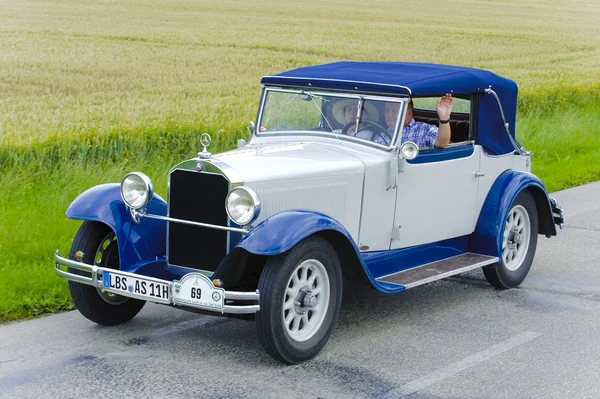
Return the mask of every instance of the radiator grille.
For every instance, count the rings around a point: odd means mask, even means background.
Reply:
[[[223,226],[228,226],[228,217],[225,210],[225,201],[229,188],[229,182],[221,175],[182,170],[176,170],[170,174],[169,189],[169,216],[173,218]],[[203,270],[214,271],[227,254],[227,238],[228,232],[219,230],[194,226],[173,222],[168,222],[168,264]]]

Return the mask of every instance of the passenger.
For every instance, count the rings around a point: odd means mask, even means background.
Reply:
[[[333,105],[332,112],[335,119],[344,127],[349,124],[353,124],[354,125],[347,128],[347,134],[355,136],[356,132],[356,124],[358,105],[358,100],[352,99],[346,99],[337,102]],[[363,107],[361,117],[361,121],[369,120],[372,121],[378,121],[379,115],[375,107],[369,103],[363,103]],[[336,129],[333,133],[340,133],[345,129]],[[359,124],[359,129],[363,125]]]
[[[449,144],[451,135],[451,130],[449,122],[453,100],[451,94],[446,94],[437,102],[436,107],[439,123],[439,127],[422,122],[415,121],[413,117],[413,103],[411,98],[409,103],[407,112],[404,120],[400,145],[407,141],[413,141],[418,147],[443,148]],[[378,135],[374,137],[374,141],[385,145],[389,145],[392,137],[394,127],[397,120],[400,107],[399,103],[389,102],[385,104],[385,119],[388,126],[388,135]]]

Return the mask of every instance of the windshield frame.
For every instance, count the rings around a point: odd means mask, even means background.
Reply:
[[[325,137],[357,143],[389,151],[395,148],[399,133],[403,129],[399,121],[402,120],[406,112],[409,100],[409,96],[396,96],[394,97],[363,93],[350,93],[341,91],[316,89],[310,90],[295,88],[290,88],[263,86],[263,90],[262,94],[256,122],[256,128],[253,133],[253,137],[301,136],[312,136]],[[390,144],[389,146],[348,135],[344,135],[337,133],[324,131],[306,130],[299,130],[260,132],[260,128],[264,114],[267,97],[270,92],[278,92],[296,94],[307,94],[312,96],[348,98],[363,102],[368,100],[386,102],[394,102],[400,104],[400,109]]]

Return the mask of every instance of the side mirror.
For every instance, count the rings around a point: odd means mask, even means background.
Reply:
[[[250,121],[247,127],[248,130],[251,135],[254,134],[255,130],[255,125],[253,121]]]
[[[418,147],[414,142],[408,141],[401,146],[400,154],[406,159],[409,160],[415,159],[418,155],[419,153],[419,149]]]

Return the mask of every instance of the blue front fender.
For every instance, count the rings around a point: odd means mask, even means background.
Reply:
[[[404,287],[376,280],[367,266],[356,244],[347,230],[337,221],[322,213],[300,210],[281,212],[263,221],[239,242],[236,248],[241,248],[255,255],[270,256],[278,255],[287,251],[306,238],[317,233],[336,233],[341,237],[345,244],[335,249],[345,251],[344,255],[351,256],[361,267],[369,281],[379,290],[386,293],[394,293],[403,291]]]
[[[501,257],[503,233],[508,213],[517,196],[524,190],[529,190],[536,204],[539,222],[539,234],[556,235],[556,229],[554,225],[552,213],[548,195],[542,182],[536,176],[529,173],[513,170],[507,170],[498,177],[489,192],[483,205],[476,227],[469,244],[469,251],[487,255]]]
[[[269,256],[277,255],[287,251],[304,239],[311,235],[324,230],[332,230],[343,234],[350,242],[354,243],[353,239],[347,231],[340,223],[326,215],[316,212],[297,210],[292,211],[285,211],[274,215],[262,222],[240,241],[237,247],[242,248],[253,254]]]
[[[134,222],[127,207],[121,199],[119,183],[97,185],[89,189],[77,197],[71,204],[66,213],[67,218],[77,220],[96,221],[106,224],[115,232],[119,245],[120,269],[124,271],[131,271],[130,267],[143,260],[155,259],[166,255],[166,222],[152,219],[144,219],[138,224]],[[155,194],[147,206],[148,213],[163,216],[167,216],[167,204],[161,197]]]

